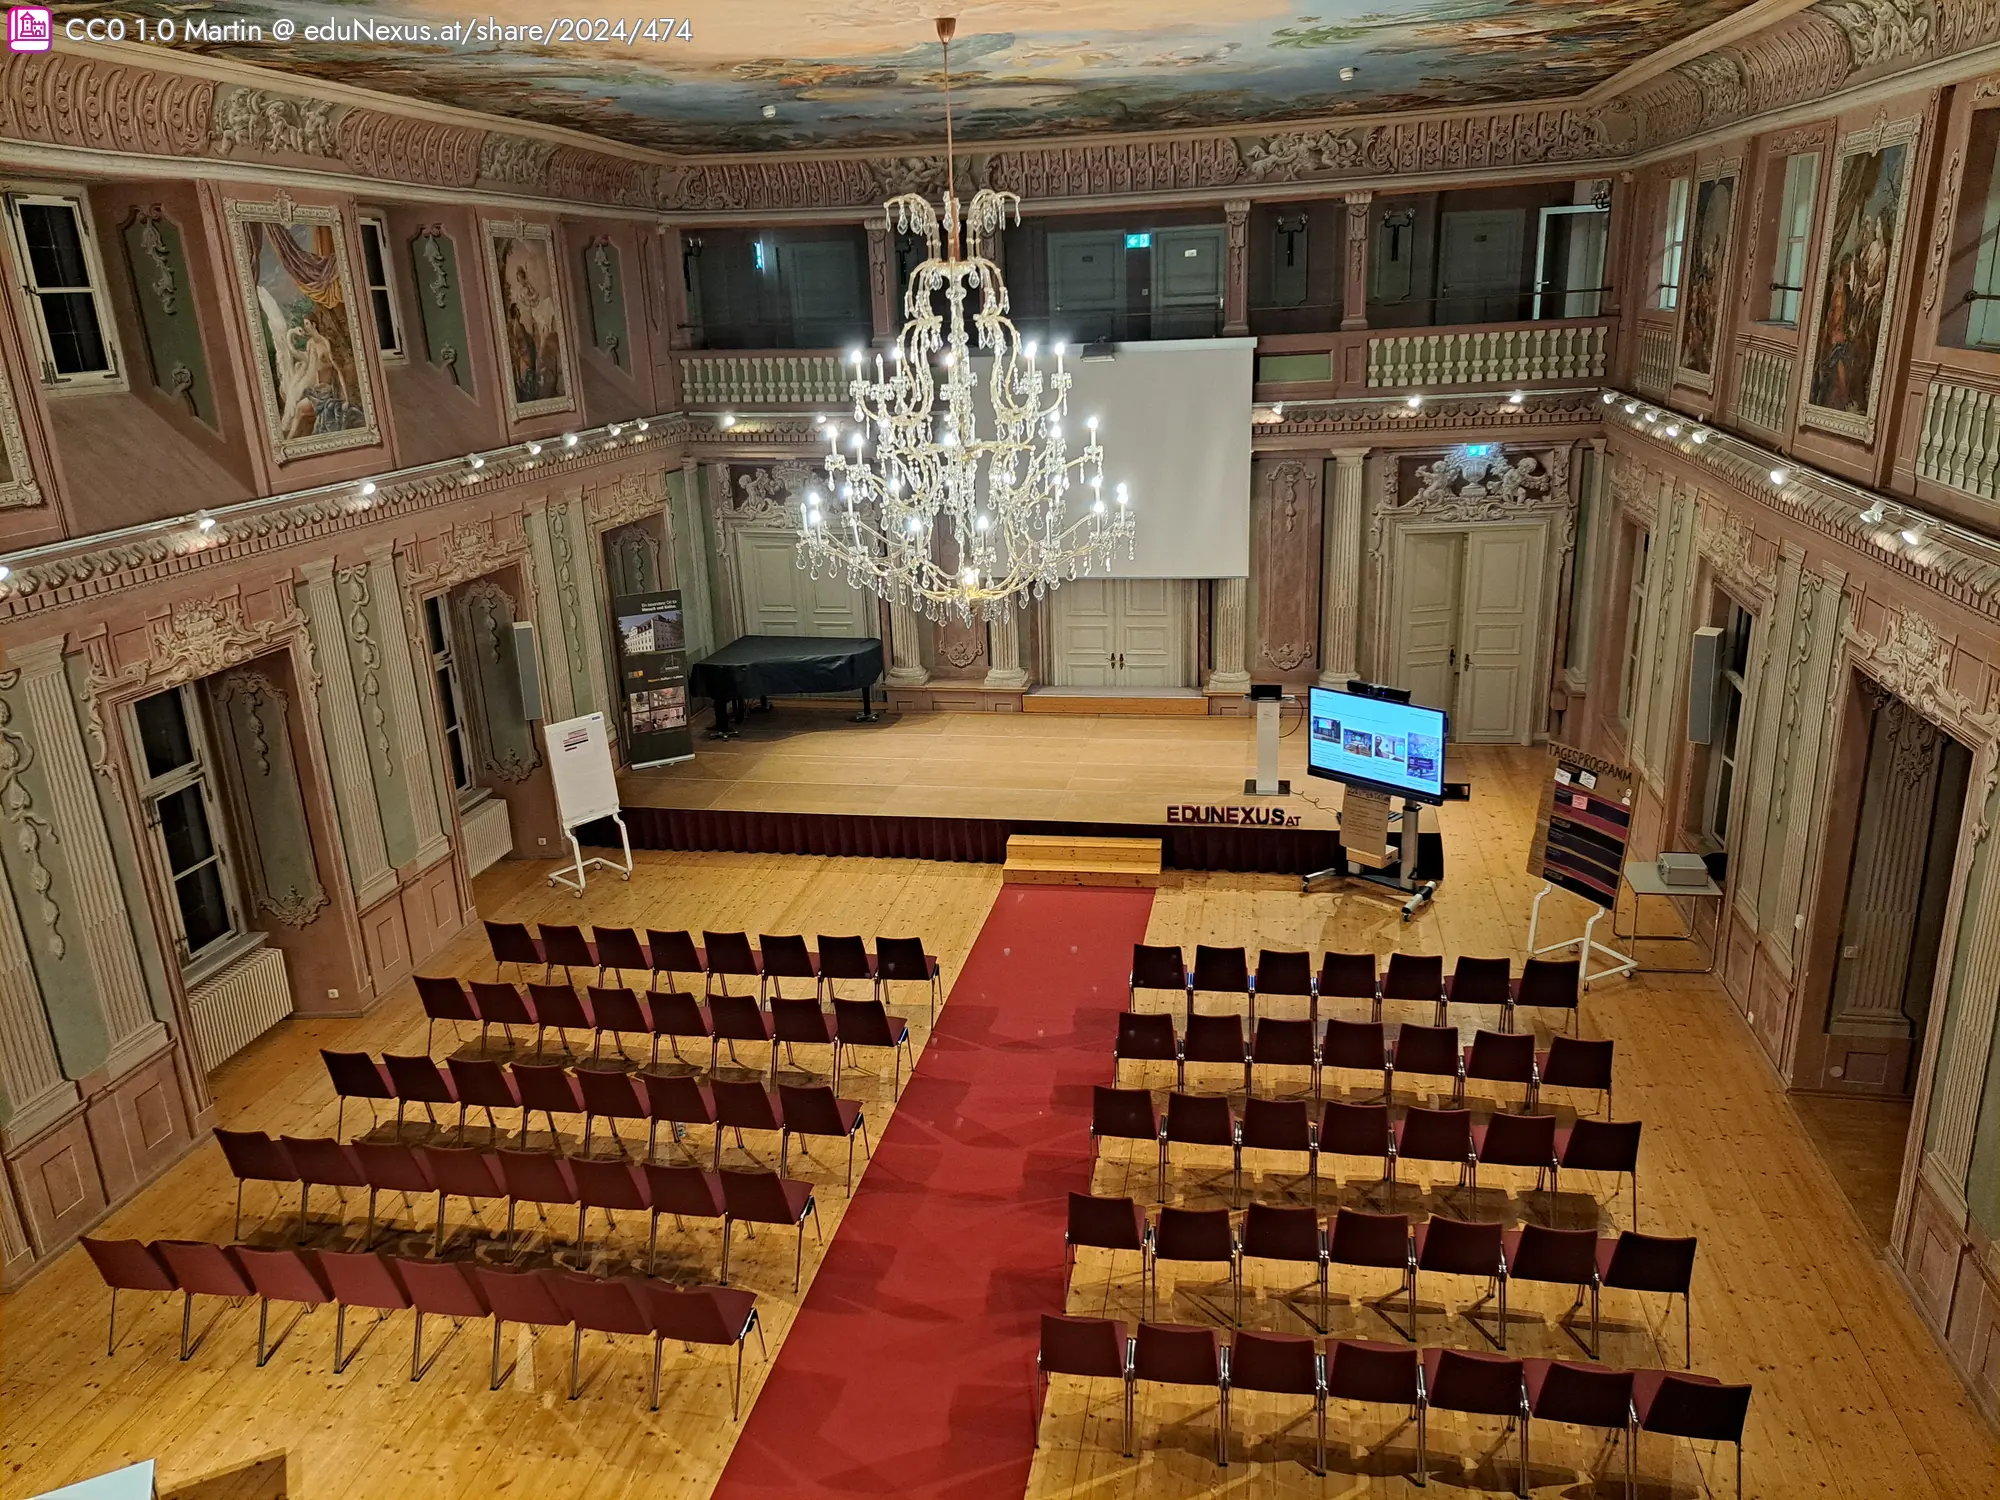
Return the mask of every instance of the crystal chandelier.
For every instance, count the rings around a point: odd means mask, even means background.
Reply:
[[[826,491],[808,494],[800,527],[800,562],[817,577],[824,570],[934,618],[998,619],[1004,609],[1110,563],[1121,542],[1129,559],[1136,527],[1124,484],[1106,495],[1097,417],[1089,417],[1081,454],[1070,457],[1066,422],[1071,381],[1059,342],[1048,369],[1010,321],[1008,292],[994,262],[967,249],[1020,218],[1018,194],[981,188],[963,210],[955,192],[948,52],[956,21],[940,17],[936,29],[945,49],[947,183],[940,215],[921,194],[901,194],[884,205],[893,229],[922,235],[928,254],[909,276],[904,302],[906,322],[886,361],[878,352],[870,379],[859,350],[850,355],[853,427],[827,422]],[[955,543],[955,565],[940,565],[933,547],[941,534]],[[990,413],[976,409],[983,381]],[[992,434],[981,435],[981,417],[991,418]]]

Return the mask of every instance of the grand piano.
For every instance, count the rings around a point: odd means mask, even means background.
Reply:
[[[767,708],[769,695],[832,693],[859,690],[862,706],[855,722],[874,722],[878,716],[872,706],[871,687],[882,676],[884,663],[882,641],[874,638],[755,636],[742,636],[692,667],[689,678],[690,695],[712,699],[716,716],[710,738],[732,738],[740,726],[747,700],[758,699]]]

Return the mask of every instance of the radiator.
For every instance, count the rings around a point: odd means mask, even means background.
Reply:
[[[494,796],[481,802],[461,816],[461,824],[469,875],[476,875],[511,852],[513,844],[508,804],[502,797]]]
[[[283,950],[267,946],[242,958],[191,991],[189,1001],[197,1043],[205,1071],[211,1072],[294,1011]]]

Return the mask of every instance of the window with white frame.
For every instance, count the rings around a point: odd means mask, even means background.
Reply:
[[[1630,726],[1635,711],[1638,693],[1651,534],[1635,527],[1630,534],[1627,568],[1628,578],[1624,644],[1620,684],[1619,723]]]
[[[364,216],[359,219],[365,277],[379,350],[386,356],[401,356],[404,351],[388,248],[389,241],[385,222],[380,217]]]
[[[1736,775],[1739,738],[1754,617],[1732,601],[1724,637],[1723,668],[1717,687],[1716,734],[1711,749],[1703,831],[1718,848],[1726,848],[1730,808]]]
[[[130,708],[130,731],[141,805],[153,855],[170,890],[175,946],[184,971],[224,953],[246,932],[229,856],[227,831],[219,812],[213,769],[194,688],[178,687],[137,700]]]
[[[445,595],[434,595],[424,601],[427,638],[445,743],[447,762],[455,792],[462,803],[481,791],[472,775],[473,755],[466,714],[452,653]]]
[[[1819,161],[1817,153],[1799,153],[1787,157],[1770,276],[1769,322],[1795,326],[1799,320]]]
[[[81,193],[8,192],[6,195],[9,231],[27,303],[44,385],[53,388],[98,388],[123,385],[114,327],[104,296],[105,281],[86,203]]]
[[[1690,183],[1687,177],[1677,177],[1669,183],[1666,217],[1660,259],[1660,276],[1656,304],[1659,309],[1670,310],[1677,308],[1684,256]]]

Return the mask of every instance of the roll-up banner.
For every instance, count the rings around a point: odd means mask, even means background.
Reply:
[[[658,590],[614,597],[614,606],[628,763],[634,770],[693,758],[693,742],[689,724],[686,643],[680,590]]]

